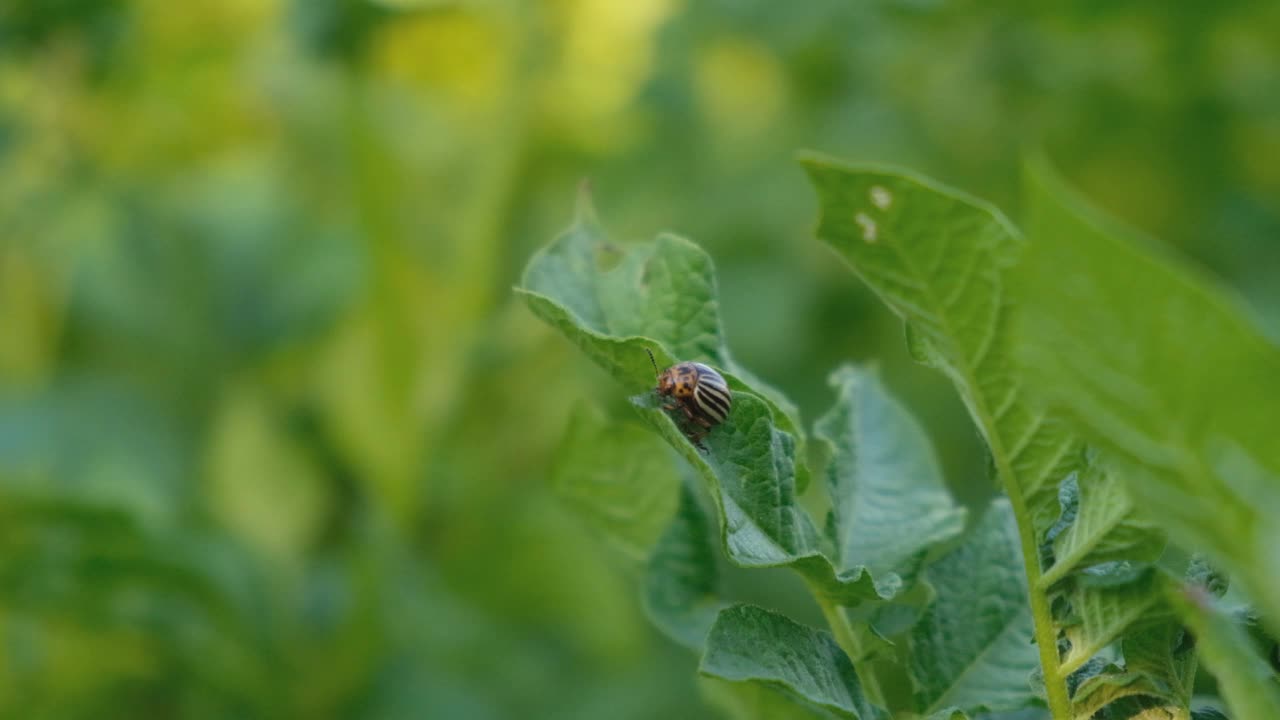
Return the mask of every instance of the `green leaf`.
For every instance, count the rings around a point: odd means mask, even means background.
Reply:
[[[1054,563],[1045,570],[1040,580],[1041,587],[1047,588],[1076,570],[1114,561],[1153,562],[1160,557],[1165,545],[1164,538],[1154,525],[1140,515],[1119,480],[1112,474],[1091,462],[1064,483],[1061,489],[1064,509],[1069,508],[1074,519],[1053,541]]]
[[[1192,696],[1196,666],[1196,657],[1191,643],[1187,642],[1185,630],[1179,622],[1162,620],[1151,625],[1135,628],[1125,635],[1121,644],[1126,669],[1156,679],[1184,708],[1188,706]]]
[[[1133,623],[1158,619],[1162,610],[1167,615],[1160,584],[1162,579],[1152,566],[1135,569],[1128,566],[1115,566],[1096,569],[1078,578],[1069,594],[1075,621],[1065,624],[1064,635],[1071,645],[1061,662],[1062,672],[1069,673],[1081,667],[1092,657],[1117,639]]]
[[[1280,423],[1280,356],[1232,299],[1208,280],[1093,213],[1042,169],[1030,178],[1029,227],[1034,243],[1017,275],[1016,295],[1020,304],[1021,364],[1036,383],[1036,392],[1123,470],[1122,479],[1148,517],[1166,527],[1182,545],[1205,549],[1266,608],[1273,624],[1280,618],[1280,574],[1274,551],[1280,535],[1273,520],[1280,512],[1280,449],[1273,432]]]
[[[1134,697],[1142,697],[1161,692],[1146,677],[1139,673],[1125,673],[1119,666],[1108,666],[1100,673],[1084,681],[1072,696],[1072,719],[1077,720],[1091,720],[1105,708],[1125,698]]]
[[[535,315],[563,332],[634,395],[656,385],[645,349],[651,348],[663,366],[689,360],[709,363],[723,373],[732,390],[751,392],[767,400],[781,428],[795,437],[803,450],[805,439],[797,409],[779,394],[732,361],[723,336],[715,274],[711,257],[690,241],[664,232],[651,242],[619,246],[608,241],[585,194],[580,197],[573,226],[530,259],[516,293],[522,295]],[[802,489],[807,482],[808,469],[802,462],[798,469]]]
[[[1077,467],[1080,445],[1058,422],[1024,401],[1024,386],[1014,371],[1005,275],[1021,254],[1024,243],[1014,227],[993,207],[905,172],[867,165],[849,165],[808,157],[802,161],[818,193],[822,214],[816,233],[850,264],[851,269],[907,324],[909,345],[914,356],[938,367],[951,378],[988,443],[997,466],[1023,497],[1038,537],[1044,533],[1058,516],[1058,483]]]
[[[1083,444],[1070,428],[1027,394],[1028,384],[1014,358],[1019,337],[1014,336],[1009,272],[1019,261],[1027,246],[1013,226],[993,207],[908,173],[875,166],[842,164],[816,157],[802,160],[818,193],[822,212],[817,232],[906,324],[908,350],[916,359],[939,368],[952,379],[989,446],[994,464],[1023,527],[1020,543],[1027,556],[1049,539],[1058,562],[1042,578],[1037,558],[1027,558],[1034,585],[1030,596],[1045,675],[1052,705],[1064,712],[1066,700],[1052,647],[1055,634],[1045,594],[1056,583],[1093,564],[1119,558],[1150,559],[1163,543],[1137,515],[1109,478],[1088,469]],[[1066,492],[1073,515],[1060,518],[1059,493]],[[1063,488],[1063,482],[1074,476],[1077,484]]]
[[[1073,720],[1092,720],[1099,717],[1108,720],[1190,720],[1192,713],[1175,699],[1168,696],[1163,689],[1152,684],[1146,676],[1139,673],[1119,674],[1108,674],[1100,676],[1084,690],[1087,694],[1073,709]]]
[[[678,513],[653,549],[645,577],[643,598],[646,611],[653,623],[670,638],[691,649],[701,652],[708,631],[724,605],[719,599],[720,577],[716,559],[712,521],[700,504],[693,488],[686,485],[681,488]]]
[[[1122,640],[1123,667],[1111,666],[1082,683],[1073,696],[1073,717],[1079,720],[1088,720],[1105,708],[1108,718],[1150,718],[1154,720],[1190,720],[1189,706],[1195,667],[1195,652],[1190,646],[1179,649],[1184,633],[1179,623],[1162,621],[1131,629]]]
[[[673,460],[665,445],[639,425],[610,421],[584,404],[575,410],[551,472],[552,485],[558,496],[600,536],[636,563],[645,561],[674,513],[679,480]]]
[[[1225,700],[1235,720],[1269,720],[1280,717],[1280,693],[1269,665],[1257,652],[1244,630],[1232,621],[1229,615],[1220,609],[1212,595],[1197,585],[1186,585],[1169,593],[1172,603],[1195,637],[1199,656],[1217,678],[1220,693]]]
[[[660,404],[646,350],[650,348],[663,364],[676,360],[666,347],[675,348],[681,359],[703,360],[723,367],[730,362],[721,339],[711,262],[704,252],[688,241],[667,235],[624,251],[604,241],[591,213],[581,209],[576,226],[532,258],[525,274],[525,287],[517,289],[535,314],[559,330],[634,394],[631,400],[641,418],[673,446],[704,479],[720,514],[722,542],[731,561],[743,567],[794,567],[822,594],[845,606],[890,596],[897,585],[877,587],[870,575],[860,569],[840,574],[822,551],[822,539],[808,514],[796,503],[797,478],[805,473],[797,446],[796,423],[779,405],[768,400],[766,391],[748,385],[731,371],[724,372],[734,393],[731,415],[704,438],[705,453],[695,448]]]
[[[701,674],[736,683],[754,683],[782,689],[795,698],[844,718],[866,719],[887,717],[887,713],[867,702],[851,662],[828,633],[803,626],[782,615],[750,605],[736,605],[721,612],[710,632],[700,668]]]
[[[996,500],[962,545],[925,570],[925,578],[936,589],[937,597],[910,635],[910,671],[916,687],[916,700],[920,711],[927,714],[952,705],[966,711],[1019,709],[1035,702],[1028,678],[1037,665],[1037,651],[1032,642],[1033,628],[1013,514],[1007,501]]]
[[[892,581],[895,575],[908,584],[913,581],[929,548],[953,538],[964,529],[965,510],[956,507],[944,483],[934,451],[923,429],[904,407],[888,393],[875,372],[846,366],[832,374],[830,381],[837,392],[837,404],[816,423],[815,435],[830,446],[833,455],[828,467],[828,491],[833,507],[828,526],[835,545],[836,568],[843,573],[866,567],[881,585]]]
[[[718,678],[704,676],[699,678],[699,687],[705,700],[711,705],[735,720],[810,720],[814,718],[828,719],[846,717],[842,714],[800,703],[783,690],[760,683],[742,683],[725,681]]]
[[[791,435],[773,426],[770,408],[756,396],[735,392],[732,415],[703,440],[707,453],[696,451],[650,394],[633,398],[644,419],[676,448],[706,481],[721,514],[721,539],[730,560],[741,567],[790,567],[801,573],[816,591],[843,605],[854,606],[868,599],[888,599],[898,589],[896,584],[877,586],[869,573],[857,568],[847,573],[838,572],[822,550],[822,540],[810,517],[797,502],[794,475],[795,449]]]
[[[1164,537],[1142,518],[1117,479],[1093,460],[1062,484],[1060,492],[1063,509],[1062,532],[1052,536],[1054,560],[1039,582],[1045,589],[1057,583],[1067,586],[1063,594],[1070,603],[1071,614],[1059,626],[1071,645],[1062,660],[1061,671],[1068,674],[1080,670],[1119,637],[1125,650],[1124,667],[1109,665],[1100,673],[1085,680],[1072,696],[1072,717],[1085,720],[1107,707],[1108,717],[1130,717],[1141,711],[1153,717],[1187,720],[1190,695],[1181,693],[1183,681],[1194,677],[1194,653],[1184,653],[1175,662],[1170,634],[1181,634],[1180,625],[1161,619],[1168,616],[1161,593],[1149,568],[1138,575],[1124,573],[1130,562],[1154,562],[1164,550]],[[1097,578],[1120,574],[1125,581],[1113,584]]]
[[[1122,655],[1122,666],[1111,664],[1083,682],[1073,695],[1073,716],[1079,720],[1086,720],[1106,707],[1106,718],[1145,717],[1176,720],[1187,720],[1191,717],[1190,704],[1194,688],[1197,660],[1194,644],[1166,600],[1170,579],[1164,574],[1147,567],[1136,573],[1121,568],[1110,574],[1123,580],[1110,585],[1105,580],[1092,582],[1103,586],[1090,588],[1093,598],[1097,599],[1110,593],[1131,591],[1134,583],[1147,586],[1132,594],[1145,603],[1155,589],[1160,599],[1136,619],[1127,619],[1115,624],[1126,627],[1118,645]],[[1188,582],[1218,595],[1224,588],[1222,579],[1202,558],[1196,557],[1190,562],[1186,575]],[[1102,624],[1094,620],[1081,625],[1098,627]],[[1081,584],[1086,584],[1091,574],[1081,578]],[[1086,603],[1077,601],[1078,606],[1088,607]]]

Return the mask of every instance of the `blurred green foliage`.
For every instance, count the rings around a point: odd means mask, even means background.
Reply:
[[[567,223],[574,187],[587,176],[616,238],[648,237],[665,228],[696,238],[717,260],[728,340],[738,360],[795,399],[808,419],[831,405],[825,374],[847,359],[879,359],[885,377],[929,427],[957,496],[973,505],[991,494],[975,434],[944,379],[909,361],[899,325],[811,239],[814,200],[791,156],[798,146],[910,165],[1015,210],[1021,152],[1041,148],[1099,205],[1179,247],[1241,290],[1273,336],[1280,336],[1280,163],[1279,5],[1261,2],[1013,3],[606,0],[491,1],[241,0],[202,4],[141,0],[11,0],[0,7],[0,716],[29,717],[694,717],[705,713],[693,675],[697,659],[654,633],[640,614],[635,576],[551,495],[551,459],[579,402],[621,408],[611,383],[514,301],[509,290],[527,256]]]

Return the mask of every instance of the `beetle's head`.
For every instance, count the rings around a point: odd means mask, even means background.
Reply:
[[[669,396],[674,394],[676,390],[676,379],[675,374],[670,368],[658,374],[658,382],[657,391],[660,395]]]
[[[657,393],[664,396],[671,395],[675,387],[675,379],[671,367],[664,371],[659,371],[655,358],[651,350],[646,349],[658,381]]]

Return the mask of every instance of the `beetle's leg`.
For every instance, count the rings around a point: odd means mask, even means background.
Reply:
[[[690,408],[686,404],[682,404],[678,407],[685,413],[687,419],[691,422],[695,422],[697,419]]]
[[[703,430],[699,432],[692,432],[690,427],[686,426],[680,429],[702,453],[707,454],[707,449],[700,441],[706,436],[712,426],[710,422],[703,418],[694,414],[688,406],[682,403],[662,404],[663,409],[669,411],[677,409],[682,411],[688,424],[702,425]]]
[[[702,439],[705,438],[709,431],[705,430],[701,432],[689,434],[688,436],[693,445],[700,451],[705,454],[709,452],[705,445],[702,443]]]

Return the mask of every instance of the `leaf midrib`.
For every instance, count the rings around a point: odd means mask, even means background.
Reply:
[[[971,366],[961,352],[954,364],[962,377],[965,388],[972,388],[970,395],[974,413],[978,416],[979,424],[988,429],[988,441],[998,473],[1009,481],[1005,483],[1005,489],[1015,512],[1025,569],[1029,600],[1033,617],[1033,632],[1038,648],[1051,708],[1056,716],[1060,714],[1058,707],[1069,711],[1069,704],[1056,653],[1056,631],[1051,620],[1047,599],[1038,587],[1040,569],[1035,553],[1037,548],[1019,477],[1014,472],[980,386],[976,382],[975,368]],[[947,312],[938,312],[938,301],[926,279],[922,277],[914,262],[904,253],[897,243],[886,242],[894,253],[922,287],[921,293],[934,309],[934,314],[945,333],[952,338],[958,337]],[[997,301],[995,320],[998,324],[1003,305]],[[1019,237],[1013,228],[1005,226],[1005,230],[1014,238]],[[995,340],[997,329],[993,329],[991,342]],[[996,215],[992,221],[999,222]]]

